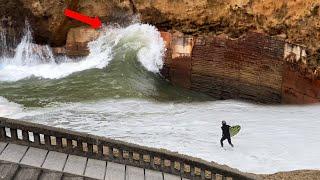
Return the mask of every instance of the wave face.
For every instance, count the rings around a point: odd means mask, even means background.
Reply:
[[[164,43],[155,27],[149,25],[136,23],[125,28],[106,27],[101,30],[101,38],[89,44],[90,54],[87,58],[79,59],[72,59],[65,57],[55,58],[49,46],[43,46],[32,43],[32,34],[29,25],[26,24],[25,34],[20,43],[16,48],[14,57],[8,57],[4,54],[0,59],[0,81],[16,81],[27,78],[32,77],[51,79],[57,79],[65,77],[73,73],[89,69],[96,68],[100,69],[105,68],[117,53],[121,53],[125,54],[129,51],[135,51],[139,62],[140,62],[146,70],[157,73],[163,64],[162,59],[164,52]],[[5,39],[5,33],[0,33],[1,39]],[[3,41],[2,47],[6,47],[6,41]]]
[[[97,68],[107,65],[114,56],[121,56],[125,57],[128,53],[133,52],[136,54],[138,60],[143,66],[147,70],[155,73],[159,72],[163,65],[163,58],[165,50],[164,46],[164,42],[156,28],[153,26],[145,24],[134,24],[126,28],[117,28],[113,27],[109,28],[105,28],[103,35],[99,37],[96,41],[89,43],[90,54],[87,60],[101,62],[105,62],[98,65]]]

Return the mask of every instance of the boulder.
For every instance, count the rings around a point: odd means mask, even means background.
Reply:
[[[66,54],[69,56],[85,56],[89,54],[88,43],[98,38],[100,33],[96,30],[89,27],[76,27],[78,28],[73,28],[69,30],[67,37],[66,46]]]

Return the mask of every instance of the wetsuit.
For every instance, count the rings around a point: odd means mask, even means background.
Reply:
[[[230,126],[225,124],[221,127],[223,133],[222,136],[221,141],[220,139],[221,147],[223,147],[223,141],[227,139],[229,144],[233,147],[233,145],[231,141],[230,132],[229,133]]]

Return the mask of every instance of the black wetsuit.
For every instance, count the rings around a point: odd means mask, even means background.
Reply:
[[[229,144],[233,147],[233,145],[231,141],[230,132],[229,133],[230,126],[225,124],[221,127],[223,133],[222,136],[221,140],[220,141],[222,148],[223,146],[223,141],[227,139]]]

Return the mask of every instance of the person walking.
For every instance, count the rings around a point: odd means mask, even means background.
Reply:
[[[220,141],[221,145],[222,148],[223,146],[223,141],[227,139],[229,144],[233,147],[234,147],[231,141],[230,131],[228,130],[230,130],[230,126],[228,125],[227,125],[226,121],[222,121],[222,128],[221,126],[222,132],[222,137]]]

